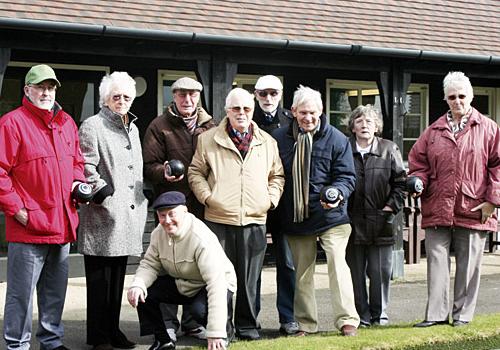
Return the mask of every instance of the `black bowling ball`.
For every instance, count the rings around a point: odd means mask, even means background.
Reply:
[[[341,199],[340,193],[335,187],[331,186],[327,186],[323,187],[320,193],[320,200],[323,202],[327,203],[334,204],[340,201]]]
[[[411,194],[421,193],[423,191],[424,187],[422,180],[419,177],[415,176],[410,176],[412,177],[408,177],[406,185],[407,189],[407,191]]]
[[[78,202],[81,203],[85,203],[89,202],[92,198],[93,197],[92,192],[92,186],[85,183],[80,183],[73,189],[72,193],[72,197]]]
[[[170,176],[179,177],[183,175],[185,171],[185,167],[181,160],[174,159],[167,162],[165,170],[167,175]]]

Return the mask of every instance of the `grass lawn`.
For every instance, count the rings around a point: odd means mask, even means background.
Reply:
[[[423,328],[413,328],[411,324],[400,324],[384,327],[374,327],[367,329],[360,329],[357,337],[341,337],[338,332],[327,332],[300,338],[286,337],[250,342],[233,342],[229,349],[234,350],[248,349],[257,350],[283,350],[306,349],[331,350],[369,350],[396,349],[425,350],[429,349],[436,350],[446,349],[461,350],[470,349],[476,350],[489,349],[500,349],[500,314],[477,315],[470,325],[456,328],[446,325]]]

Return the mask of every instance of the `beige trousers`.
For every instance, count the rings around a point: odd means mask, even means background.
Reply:
[[[345,325],[351,325],[357,327],[359,323],[359,318],[355,306],[353,288],[350,270],[345,259],[345,253],[351,230],[350,224],[344,224],[332,228],[318,235],[296,236],[287,235],[288,240],[293,257],[296,273],[296,285],[294,303],[295,318],[299,323],[300,330],[312,333],[318,332],[318,317],[316,300],[315,296],[314,275],[316,262],[317,248],[316,242],[318,236],[321,245],[326,253],[330,288],[332,299],[335,326],[339,329]]]

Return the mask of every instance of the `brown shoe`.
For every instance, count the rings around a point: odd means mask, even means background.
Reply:
[[[308,335],[308,334],[310,334],[305,331],[302,331],[298,330],[300,331],[295,332],[297,333],[291,334],[291,336],[296,337],[304,337]]]
[[[357,328],[351,325],[345,325],[341,327],[341,334],[344,336],[356,336],[357,334]]]

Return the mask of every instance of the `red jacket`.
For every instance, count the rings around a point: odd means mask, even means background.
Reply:
[[[471,209],[486,201],[498,206],[500,205],[500,130],[497,124],[474,109],[465,128],[454,137],[445,115],[441,117],[424,131],[410,151],[409,160],[410,176],[418,176],[423,180],[425,188],[422,197],[422,227],[441,226],[455,226],[479,230],[497,230],[497,217],[490,218],[485,224],[481,224],[481,211],[472,212]]]
[[[70,196],[72,184],[75,180],[84,182],[83,160],[79,146],[77,128],[71,117],[56,104],[54,111],[41,110],[24,98],[21,106],[0,118],[0,209],[6,213],[6,237],[8,242],[16,242],[42,244],[60,244],[76,240],[76,229],[78,225],[78,215]],[[25,227],[13,217],[23,206],[28,212],[28,223]]]

